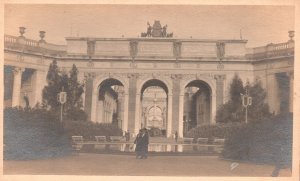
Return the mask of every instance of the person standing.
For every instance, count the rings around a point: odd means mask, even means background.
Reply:
[[[176,130],[175,135],[175,140],[177,144],[178,138],[178,132]]]
[[[149,136],[148,132],[146,128],[142,129],[141,129],[136,137],[135,142],[134,140],[134,144],[136,144],[135,153],[136,151],[136,159],[147,159],[148,155],[148,148],[149,140]]]
[[[139,130],[139,132],[136,137],[134,143],[135,144],[136,144],[135,150],[136,154],[136,159],[141,158],[142,154],[142,143],[141,145],[142,137],[142,130]]]
[[[142,154],[141,159],[147,159],[148,155],[148,151],[149,139],[149,134],[147,129],[145,128],[144,127],[141,141],[142,147]]]

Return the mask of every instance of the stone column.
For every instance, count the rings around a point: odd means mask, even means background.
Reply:
[[[14,77],[13,87],[12,102],[12,107],[19,106],[20,104],[20,100],[21,84],[22,74],[24,70],[24,68],[15,67],[13,71]]]
[[[167,137],[172,137],[172,94],[169,93],[168,95],[167,106],[168,110],[166,111],[168,111],[167,118]]]
[[[137,134],[138,134],[139,130],[141,127],[141,122],[140,111],[141,95],[142,94],[138,93],[136,95],[135,111],[135,118],[134,129],[134,133]]]
[[[42,96],[43,90],[46,85],[47,81],[46,82],[47,77],[46,77],[47,75],[45,71],[43,70],[36,70],[35,73],[35,83],[34,94],[33,99],[34,97],[33,103],[30,105],[34,107],[37,103],[41,104],[43,99]]]
[[[96,95],[92,95],[94,94],[93,87],[93,81],[94,75],[90,73],[89,73],[85,75],[86,80],[85,89],[86,90],[85,95],[85,105],[84,109],[87,115],[87,119],[91,121],[96,121],[95,118],[97,117],[95,117],[97,98],[97,93]],[[94,100],[93,98],[94,96]]]
[[[129,95],[126,93],[125,92],[124,99],[124,114],[122,128],[123,131],[128,131],[128,117],[129,101]]]
[[[120,127],[122,130],[123,125],[122,127],[123,124],[124,116],[124,96],[123,94],[125,93],[121,92],[118,92],[117,108],[118,122],[119,129]]]
[[[216,107],[218,110],[219,106],[223,105],[224,101],[224,81],[226,77],[224,76],[226,75],[215,75],[214,77],[216,81]]]
[[[130,132],[131,133],[135,133],[136,125],[135,127],[136,115],[136,108],[137,110],[136,101],[136,90],[137,74],[128,74],[129,82],[128,99],[128,128]]]
[[[270,108],[270,112],[276,114],[278,114],[280,111],[280,97],[278,91],[278,84],[276,76],[274,73],[272,73],[267,75],[267,89],[268,91],[267,96],[268,104]]]
[[[178,137],[181,138],[183,137],[183,120],[184,104],[184,91],[182,91],[179,96],[179,111],[178,126]]]
[[[293,112],[293,101],[294,99],[293,100],[294,95],[293,97],[294,93],[294,73],[292,72],[288,72],[289,80],[289,112]]]
[[[179,123],[181,120],[182,122],[182,117],[179,117],[179,110],[184,108],[179,106],[180,88],[180,80],[182,77],[182,75],[178,74],[175,74],[171,75],[173,87],[172,96],[172,114],[172,133],[175,133],[176,130],[178,133]]]

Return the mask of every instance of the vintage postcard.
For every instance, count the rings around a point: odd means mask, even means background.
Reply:
[[[89,4],[70,2],[63,4],[52,3],[12,2],[8,1],[3,4],[3,52],[1,69],[3,73],[3,108],[3,157],[2,176],[3,180],[48,179],[85,179],[88,175],[90,180],[109,179],[131,180],[158,179],[251,180],[272,179],[298,180],[299,172],[298,127],[295,122],[297,110],[296,97],[297,76],[296,67],[296,45],[298,33],[296,22],[297,5],[293,1],[274,5],[271,1],[258,4],[181,3],[153,4],[148,2],[140,3],[124,3],[96,2]]]

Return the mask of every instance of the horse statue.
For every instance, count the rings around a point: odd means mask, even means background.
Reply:
[[[167,35],[166,37],[173,37],[173,32],[168,34]]]

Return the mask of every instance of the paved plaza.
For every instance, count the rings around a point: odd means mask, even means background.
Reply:
[[[99,154],[85,154],[79,153],[67,157],[52,159],[28,161],[4,161],[4,174],[7,175],[15,174],[36,175],[98,175],[121,176],[234,176],[242,176],[269,177],[275,167],[271,165],[258,165],[250,163],[239,163],[237,164],[231,161],[220,159],[216,156],[151,156],[147,159],[135,159],[135,155],[121,155]],[[291,173],[290,169],[284,169],[280,171],[279,176],[290,176]]]

